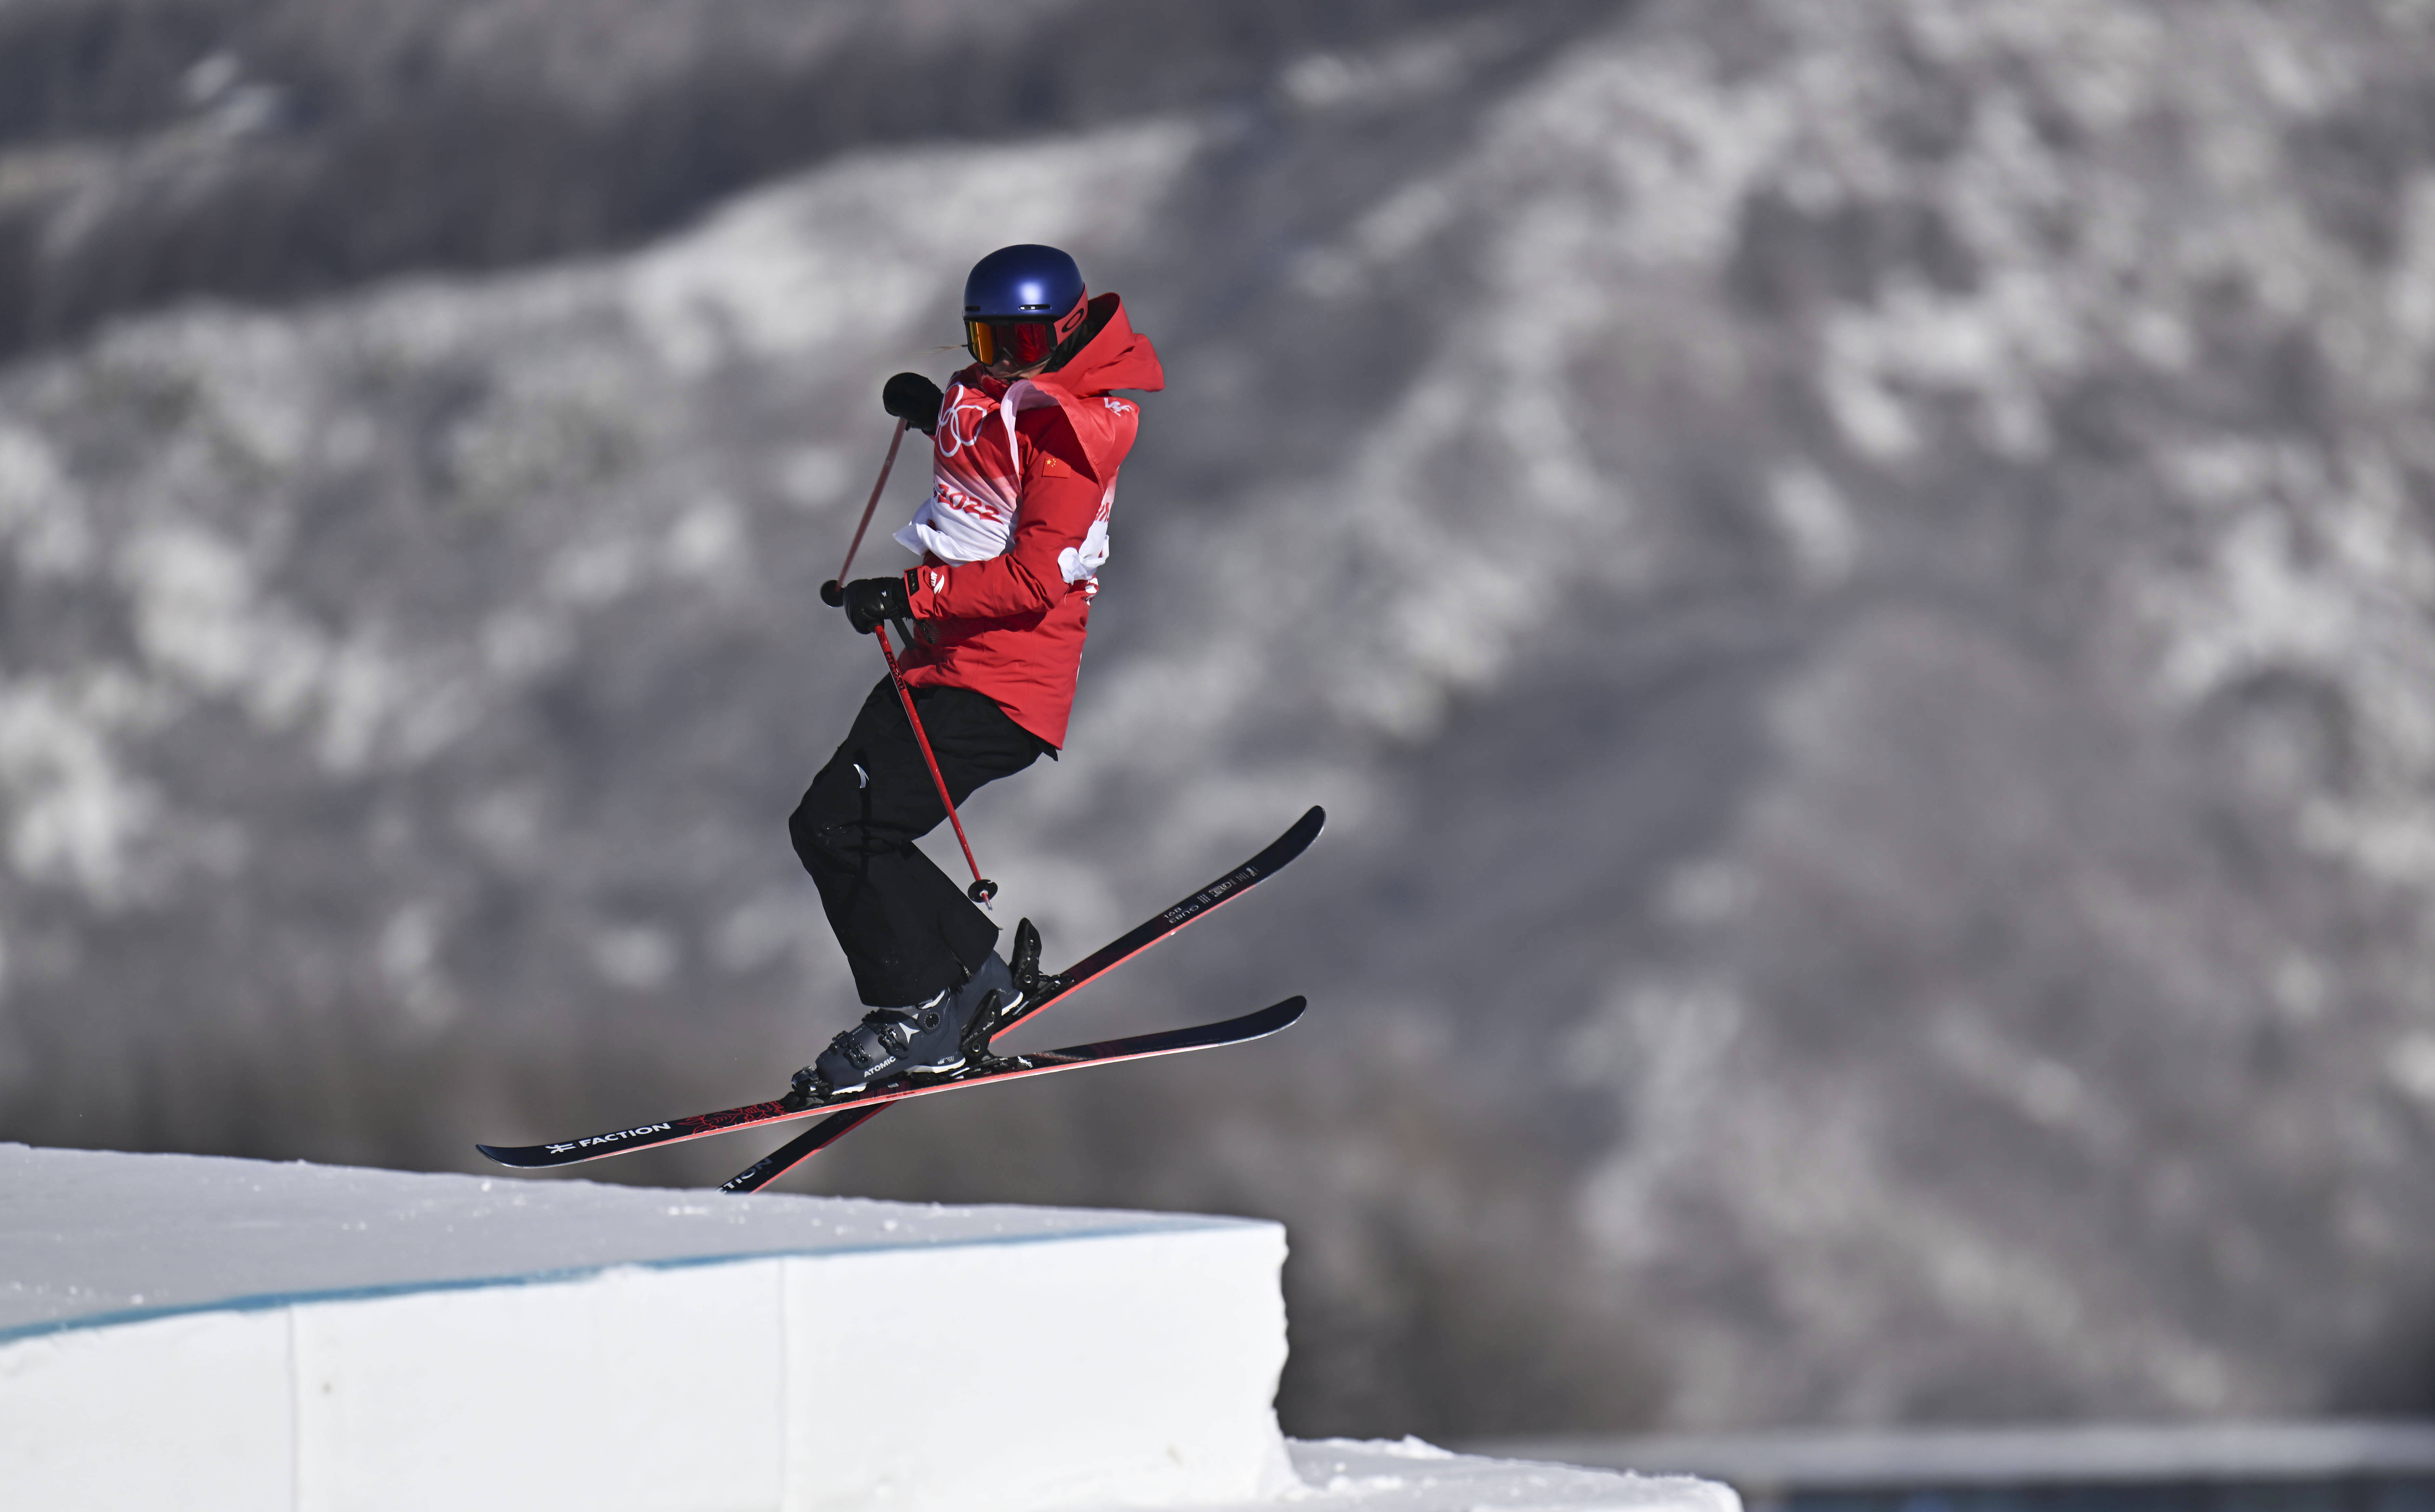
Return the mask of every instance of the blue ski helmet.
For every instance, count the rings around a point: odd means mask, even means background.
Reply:
[[[1020,243],[992,252],[972,268],[965,286],[964,309],[968,347],[978,361],[989,362],[1000,355],[1010,355],[1024,366],[1046,359],[1058,344],[1079,325],[1085,315],[1085,289],[1079,269],[1070,255],[1053,247]]]

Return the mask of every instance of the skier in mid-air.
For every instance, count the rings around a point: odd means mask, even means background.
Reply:
[[[1025,920],[1004,960],[994,926],[976,906],[994,890],[978,873],[967,894],[915,845],[981,785],[1023,769],[1063,744],[1119,469],[1136,436],[1138,406],[1116,391],[1163,389],[1161,363],[1113,293],[1089,297],[1072,257],[1051,247],[1002,247],[973,267],[965,286],[965,340],[974,359],[941,390],[922,375],[899,373],[883,386],[883,407],[899,421],[889,461],[909,427],[933,437],[933,489],[896,539],[922,559],[902,574],[823,583],[820,597],[844,609],[854,631],[876,634],[890,664],[788,823],[869,1011],[798,1073],[786,1096],[538,1144],[475,1146],[486,1156],[514,1169],[544,1169],[801,1119],[820,1121],[720,1186],[725,1192],[756,1192],[900,1100],[999,1081],[1248,1043],[1291,1026],[1308,1005],[1298,994],[1250,1015],[1005,1056],[993,1044],[1016,1025],[1276,875],[1319,838],[1326,814],[1315,805],[1257,853],[1055,973],[1039,970],[1040,936]],[[861,518],[867,528],[889,473],[884,464]],[[864,535],[858,526],[838,577],[844,580]],[[892,623],[907,643],[900,657],[885,627]]]
[[[922,557],[914,568],[843,584],[841,604],[856,633],[910,622],[911,642],[898,664],[946,789],[957,806],[981,785],[1022,770],[1063,744],[1097,572],[1109,557],[1108,526],[1118,471],[1136,435],[1137,406],[1114,391],[1161,390],[1164,374],[1149,340],[1132,330],[1116,294],[1087,295],[1075,260],[1053,247],[1018,244],[993,252],[972,268],[964,288],[966,345],[974,359],[941,390],[916,374],[891,377],[882,398],[889,412],[933,437],[933,490],[896,540]],[[868,1012],[816,1058],[812,1089],[824,1098],[909,1075],[947,1075],[965,1067],[967,1033],[986,1005],[994,1023],[1020,1006],[1022,984],[995,949],[998,929],[914,843],[948,816],[892,680],[882,679],[788,821],[793,846],[815,883]]]

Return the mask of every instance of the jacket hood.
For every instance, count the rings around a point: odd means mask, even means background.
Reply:
[[[1030,381],[1056,386],[1078,397],[1093,397],[1117,390],[1156,391],[1164,389],[1163,369],[1150,339],[1131,328],[1118,294],[1107,293],[1091,298],[1086,324],[1097,327],[1078,352],[1057,370],[1038,374]]]

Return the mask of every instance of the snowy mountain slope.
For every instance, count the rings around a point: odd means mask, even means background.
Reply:
[[[573,11],[542,0],[17,0],[0,11],[0,351],[71,340],[115,314],[200,295],[285,303],[407,269],[490,269],[624,245],[672,230],[746,184],[870,145],[1066,130],[1258,96],[1277,67],[1315,49],[1372,46],[1415,26],[1486,15],[1523,51],[1542,51],[1607,8],[1579,0],[1415,0],[1312,7],[1277,0],[1237,0],[1225,6],[1104,0],[926,0],[922,5],[765,0],[602,1]]]
[[[1248,43],[1228,85],[1024,140],[857,148],[644,250],[480,279],[421,277],[274,314],[199,304],[130,322],[0,376],[0,511],[9,519],[0,1128],[13,1136],[452,1165],[470,1136],[519,1137],[761,1091],[840,1020],[841,982],[779,825],[877,660],[815,605],[886,434],[872,391],[896,366],[946,367],[955,279],[979,244],[1066,240],[1162,345],[1174,386],[1148,403],[1066,759],[973,807],[983,860],[1063,952],[1081,950],[1321,800],[1338,818],[1290,888],[1149,957],[1045,1036],[1303,989],[1318,1006],[1295,1037],[1231,1058],[910,1112],[840,1151],[825,1181],[894,1194],[1191,1206],[1282,1215],[1296,1231],[1290,1429],[1454,1434],[1667,1423],[2416,1409],[2435,1037],[2425,1018],[2428,367],[2435,250],[2426,16],[2408,7],[1745,2],[1390,15],[1346,45]],[[632,1173],[713,1180],[751,1156],[717,1150]]]

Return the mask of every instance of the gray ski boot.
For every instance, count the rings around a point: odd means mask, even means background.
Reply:
[[[1021,996],[1007,964],[993,952],[961,984],[919,1004],[869,1010],[859,1024],[838,1034],[812,1065],[796,1074],[791,1101],[803,1106],[905,1078],[936,1079],[962,1070],[986,1046],[989,1035]]]
[[[1012,940],[1012,963],[1002,963],[993,952],[974,978],[987,990],[976,1001],[962,1036],[961,1045],[969,1064],[978,1065],[991,1059],[989,1042],[1022,1015],[1041,995],[1059,983],[1044,976],[1039,967],[1042,943],[1039,931],[1028,917],[1019,922]]]

